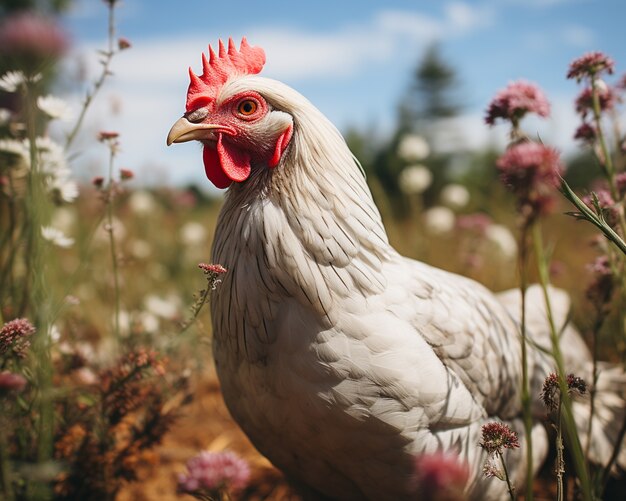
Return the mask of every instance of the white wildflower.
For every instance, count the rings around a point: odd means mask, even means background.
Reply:
[[[46,96],[40,96],[37,100],[37,105],[40,110],[47,114],[50,118],[57,119],[64,121],[70,121],[73,115],[71,108],[64,100],[55,96],[50,95]]]
[[[177,296],[171,295],[165,298],[152,294],[144,298],[144,304],[146,311],[160,317],[170,319],[177,317],[179,310],[180,302]]]
[[[77,199],[79,194],[78,184],[73,180],[66,178],[57,178],[51,184],[51,188],[57,193],[59,197],[63,202],[70,203]]]
[[[12,154],[21,157],[24,162],[29,162],[29,151],[27,142],[13,139],[0,139],[0,151]]]
[[[61,333],[59,329],[56,325],[57,324],[51,324],[48,329],[48,334],[50,341],[55,342],[53,343],[58,343],[61,338]]]
[[[192,221],[184,224],[180,230],[180,236],[181,240],[185,245],[192,246],[200,244],[204,242],[207,236],[206,228],[201,224],[197,222]]]
[[[158,331],[160,326],[160,322],[157,316],[150,312],[141,312],[139,316],[139,322],[144,332],[150,333],[154,333]]]
[[[424,138],[418,135],[412,134],[407,134],[399,142],[397,153],[400,158],[408,162],[413,162],[420,161],[428,157],[430,153],[430,149],[428,144]]]
[[[4,125],[8,124],[10,120],[12,115],[11,111],[5,108],[0,108],[0,125]]]
[[[401,191],[408,195],[415,194],[421,194],[432,184],[432,174],[429,169],[421,165],[414,165],[406,168],[401,172],[398,180]]]
[[[130,207],[133,212],[139,215],[148,215],[152,213],[155,209],[157,205],[155,201],[154,197],[150,192],[143,190],[137,190],[132,193],[129,198],[128,203]]]
[[[502,225],[497,224],[493,224],[488,226],[485,232],[485,235],[487,239],[497,245],[502,254],[506,257],[511,258],[515,257],[517,253],[517,243],[514,236],[508,228]]]
[[[459,209],[465,207],[468,203],[470,199],[469,191],[463,186],[459,184],[449,184],[443,188],[440,195],[442,203],[454,209]]]
[[[21,71],[9,71],[3,75],[0,79],[0,90],[11,93],[15,92],[19,89],[21,85],[29,81],[33,83],[39,81],[42,75],[38,74],[28,77]]]
[[[431,233],[438,234],[442,234],[450,232],[454,228],[455,222],[455,216],[452,210],[443,206],[438,206],[427,210],[424,214],[424,218],[426,227]]]
[[[3,75],[0,79],[0,89],[6,92],[12,93],[17,91],[20,86],[26,81],[25,75],[20,71],[9,71]]]
[[[42,237],[46,240],[59,247],[63,248],[67,248],[71,247],[74,243],[74,238],[68,237],[60,230],[51,226],[46,226],[41,228]]]

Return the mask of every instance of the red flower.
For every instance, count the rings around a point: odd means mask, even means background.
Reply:
[[[550,411],[556,411],[558,407],[558,403],[560,399],[560,394],[559,379],[557,373],[550,373],[544,381],[540,397],[546,407]],[[585,382],[582,378],[578,377],[573,374],[569,374],[566,378],[566,383],[570,394],[574,392],[582,395],[586,393],[587,386]]]
[[[98,135],[98,140],[101,142],[110,141],[118,138],[119,137],[119,133],[118,132],[110,131],[100,131]]]
[[[517,433],[512,430],[509,426],[503,423],[495,422],[491,422],[482,426],[482,440],[479,444],[482,448],[486,450],[490,455],[495,453],[502,454],[503,449],[508,449],[519,448],[520,446]]]
[[[95,187],[99,189],[100,187],[101,189],[104,184],[104,180],[105,181],[104,177],[100,176],[97,176],[92,179],[92,183]]]
[[[414,467],[414,475],[410,482],[410,490],[417,495],[416,499],[427,500],[458,500],[465,499],[464,489],[469,479],[470,472],[468,464],[460,459],[456,454],[450,452],[438,451],[433,453],[425,453],[415,458]]]
[[[517,81],[509,84],[506,88],[499,91],[489,105],[485,119],[486,123],[493,126],[498,118],[517,122],[528,112],[535,113],[542,117],[547,117],[550,113],[550,105],[545,95],[540,88],[531,83],[523,81]]]
[[[605,72],[609,74],[612,74],[614,70],[614,62],[612,59],[601,52],[596,51],[587,53],[576,59],[570,64],[567,76],[568,80],[574,78],[579,81],[586,77],[594,77]]]
[[[120,51],[126,49],[131,48],[132,45],[128,39],[124,37],[120,37],[118,40],[118,48]]]
[[[130,180],[134,178],[134,173],[132,170],[123,168],[121,169],[120,170],[120,179],[124,181],[126,180]]]
[[[27,383],[26,379],[19,374],[13,373],[6,371],[2,371],[4,372],[0,372],[0,395],[13,391],[17,392],[21,392],[25,387]]]

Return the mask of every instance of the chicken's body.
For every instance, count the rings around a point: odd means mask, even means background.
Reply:
[[[329,498],[344,499],[400,500],[410,497],[409,480],[414,468],[413,457],[443,449],[457,452],[471,467],[466,493],[476,499],[502,499],[506,494],[506,484],[481,475],[485,454],[478,446],[481,426],[492,419],[509,423],[523,437],[521,421],[521,346],[515,301],[508,297],[508,308],[493,294],[474,281],[401,257],[388,243],[383,225],[362,173],[340,134],[328,120],[302,96],[282,83],[247,74],[225,82],[214,106],[250,90],[266,99],[269,112],[290,115],[289,138],[278,130],[281,157],[275,169],[249,155],[248,178],[230,185],[216,228],[212,259],[229,270],[212,298],[214,356],[227,408],[261,452],[292,477]],[[533,396],[552,368],[547,356],[530,347],[529,362]],[[519,482],[524,478],[524,450],[508,455],[510,474]],[[544,430],[536,427],[534,455],[538,466],[548,447]],[[193,138],[208,126],[191,125],[174,137]],[[545,318],[535,322],[538,340],[545,345],[546,325]],[[230,179],[228,161],[220,158],[221,165]],[[586,365],[588,352],[574,355]],[[215,148],[212,134],[204,148]],[[205,160],[208,175],[214,163]]]

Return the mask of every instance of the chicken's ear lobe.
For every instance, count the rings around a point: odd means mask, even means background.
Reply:
[[[278,138],[275,145],[274,152],[268,163],[269,168],[273,168],[277,166],[292,137],[293,133],[293,124],[289,124],[289,125]]]

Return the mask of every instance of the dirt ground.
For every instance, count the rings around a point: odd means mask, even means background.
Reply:
[[[221,451],[227,449],[232,450],[248,461],[252,471],[251,481],[248,488],[233,499],[256,501],[260,500],[277,501],[301,501],[302,499],[289,485],[281,473],[259,454],[229,415],[222,398],[218,381],[214,374],[208,374],[197,384],[196,399],[184,409],[183,415],[175,424],[167,435],[162,445],[145,457],[145,464],[141,467],[138,481],[127,485],[118,496],[117,501],[179,501],[193,498],[176,494],[176,480],[178,473],[185,472],[185,464],[187,460],[203,450]],[[555,483],[549,459],[535,483],[534,494],[535,501],[550,501],[556,498]],[[626,500],[626,477],[611,480],[604,500]],[[573,482],[568,482],[568,499],[575,499]],[[525,498],[522,494],[520,501]]]
[[[226,449],[232,450],[248,461],[252,471],[250,486],[238,498],[249,500],[282,500],[299,501],[300,499],[289,486],[281,473],[259,454],[229,415],[222,398],[216,375],[206,375],[197,387],[197,395],[193,402],[184,409],[183,416],[175,424],[166,437],[162,445],[145,458],[145,464],[140,468],[139,481],[126,486],[118,496],[118,501],[180,501],[191,497],[176,494],[176,474],[184,472],[186,461],[203,450],[220,451]]]

